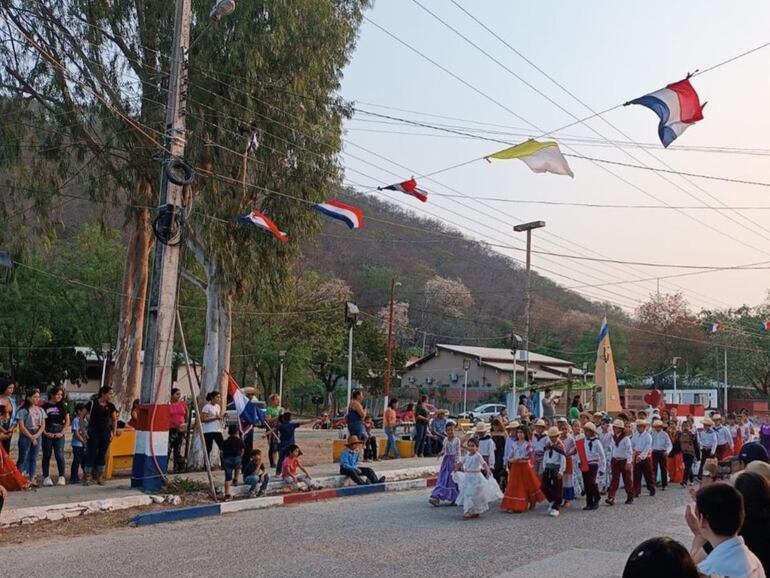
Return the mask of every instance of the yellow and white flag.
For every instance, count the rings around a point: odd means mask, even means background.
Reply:
[[[533,172],[540,173],[548,172],[561,175],[565,175],[575,178],[565,158],[560,151],[558,144],[553,141],[541,142],[531,139],[522,143],[487,156],[486,159],[499,159],[503,160],[514,159],[521,159]]]

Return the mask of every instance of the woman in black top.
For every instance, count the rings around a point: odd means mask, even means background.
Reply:
[[[42,407],[46,415],[45,420],[45,429],[42,440],[42,458],[43,486],[54,486],[53,482],[50,476],[50,459],[53,452],[55,458],[58,472],[57,484],[61,486],[66,485],[64,452],[65,444],[65,434],[68,429],[70,419],[64,399],[65,391],[61,386],[55,386],[49,391],[48,400]]]
[[[118,411],[112,402],[114,395],[112,387],[106,385],[100,388],[98,398],[89,402],[89,421],[87,431],[88,436],[86,456],[84,469],[86,474],[83,484],[90,485],[95,470],[95,479],[100,486],[105,484],[103,477],[106,465],[106,455],[111,441],[114,436],[120,435],[117,425]]]
[[[744,524],[739,533],[743,538],[748,549],[758,557],[764,568],[766,574],[770,573],[770,482],[763,476],[755,472],[743,472],[736,477],[735,487],[743,496],[745,516]]]

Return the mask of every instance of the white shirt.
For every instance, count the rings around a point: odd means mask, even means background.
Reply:
[[[553,465],[558,465],[559,468],[558,473],[563,474],[566,468],[566,458],[564,454],[554,449],[549,446],[546,450],[543,459],[543,463],[544,467],[550,464]]]
[[[633,451],[638,452],[640,460],[644,460],[649,457],[652,446],[652,437],[649,432],[645,431],[641,433],[637,432],[636,438],[632,438]]]
[[[543,436],[538,439],[537,436],[533,436],[531,443],[536,456],[538,455],[542,456],[548,443],[549,443],[549,439],[544,433]]]
[[[509,460],[515,459],[516,460],[529,458],[532,452],[530,441],[517,441],[512,438],[508,438],[505,449],[504,462],[507,464]]]
[[[613,438],[613,433],[611,429],[606,432],[602,431],[598,432],[598,437],[605,451],[605,454],[609,455],[611,451],[612,442]]]
[[[673,447],[670,437],[666,431],[660,430],[662,431],[656,431],[652,433],[652,451],[665,451],[667,455],[672,449]]]
[[[613,438],[611,446],[611,458],[616,459],[625,460],[629,463],[633,458],[633,448],[631,440],[628,436],[624,436],[617,444]]]
[[[202,423],[202,429],[203,433],[221,433],[222,429],[222,422],[219,418],[221,410],[219,405],[206,403],[201,410],[201,413],[207,416],[218,418],[216,420],[207,421]]]
[[[708,449],[713,455],[716,451],[716,448],[718,444],[718,440],[717,433],[713,429],[709,430],[703,429],[699,434],[699,439],[700,445],[702,449]]]
[[[746,423],[738,426],[741,430],[742,437],[744,443],[750,441],[751,437],[751,431],[752,427],[750,423]]]
[[[716,432],[718,445],[728,444],[731,449],[733,448],[733,443],[732,436],[728,428],[724,426],[716,426],[712,429]]]
[[[445,437],[443,443],[443,449],[442,451],[443,455],[453,455],[459,460],[461,456],[461,444],[460,439],[456,437],[452,439]]]
[[[718,545],[703,561],[698,564],[698,571],[708,575],[729,576],[731,578],[767,578],[759,559],[746,547],[742,537],[737,536]]]
[[[585,438],[585,449],[588,465],[595,464],[599,465],[599,470],[602,471],[606,462],[606,456],[603,445],[598,437]]]
[[[478,453],[482,455],[486,460],[491,469],[495,464],[495,446],[494,441],[491,437],[480,439],[479,442],[479,449]]]

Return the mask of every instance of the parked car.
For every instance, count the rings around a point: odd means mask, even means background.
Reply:
[[[237,425],[238,421],[237,416],[238,418],[237,412],[234,401],[230,401],[226,406],[225,419],[225,426],[233,425]],[[265,411],[267,407],[266,403],[262,401],[257,400],[256,398],[252,398],[251,403],[257,404],[259,410]]]
[[[488,422],[499,415],[502,410],[506,408],[506,404],[489,403],[478,406],[471,411],[468,412],[466,417],[475,421],[483,421]]]

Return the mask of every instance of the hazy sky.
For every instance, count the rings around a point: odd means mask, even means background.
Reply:
[[[607,166],[620,179],[587,160],[568,158],[576,178],[532,173],[521,161],[476,162],[418,182],[432,194],[428,204],[391,192],[386,196],[404,206],[461,226],[464,232],[486,242],[522,246],[522,234],[513,234],[512,225],[524,221],[544,219],[548,227],[535,233],[535,250],[606,257],[627,261],[724,266],[770,261],[770,210],[728,210],[722,206],[770,206],[770,188],[666,175],[631,168]],[[523,2],[507,0],[459,1],[466,9],[594,110],[602,111],[684,78],[687,72],[707,68],[770,41],[770,2],[665,1]],[[378,0],[368,17],[519,116],[512,114],[417,55],[368,22],[363,25],[358,47],[343,81],[343,96],[366,110],[422,122],[495,131],[487,136],[513,142],[567,125],[575,120],[444,26],[410,0]],[[708,100],[703,121],[691,127],[666,150],[659,146],[656,115],[642,106],[621,107],[602,116],[637,143],[655,143],[655,148],[624,147],[637,161],[603,140],[628,140],[599,118],[588,122],[601,136],[580,124],[557,134],[563,152],[654,167],[667,163],[675,170],[770,183],[770,144],[766,143],[770,121],[769,47],[691,79],[703,102]],[[347,125],[345,164],[348,183],[369,187],[427,174],[495,151],[506,146],[400,124],[385,124],[373,117],[358,113]],[[660,281],[661,291],[683,291],[695,308],[757,304],[765,299],[770,270],[716,272]],[[446,0],[420,0],[424,5],[579,119],[591,113]],[[535,254],[532,267],[565,286],[593,285],[689,272],[677,269],[591,263]],[[637,283],[577,289],[583,294],[631,309],[656,289],[656,280]],[[477,200],[483,198],[592,203],[661,205],[648,194],[674,206],[713,206],[721,210],[564,207]],[[497,249],[521,260],[522,252]],[[464,120],[437,119],[424,113],[454,117]],[[721,148],[717,151],[694,151],[692,147]],[[409,109],[418,113],[386,109],[381,106]],[[724,148],[752,149],[729,153]]]

